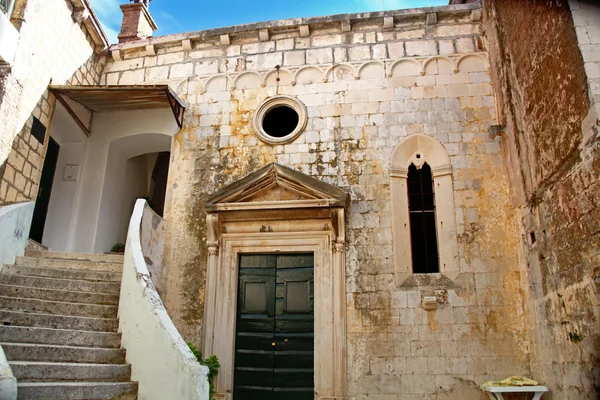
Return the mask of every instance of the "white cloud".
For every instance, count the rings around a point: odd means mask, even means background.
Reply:
[[[120,6],[119,8],[121,2],[118,0],[90,0],[95,12],[97,13],[99,17],[110,18],[120,15]]]
[[[113,44],[118,42],[118,38],[117,37],[119,32],[116,30],[109,27],[107,27],[103,24],[104,25],[103,28],[107,36],[109,43]]]
[[[406,8],[408,3],[404,0],[354,0],[354,2],[365,8],[368,11],[377,11]]]
[[[172,15],[167,12],[163,11],[160,11],[156,17],[155,19],[158,19],[176,28],[181,29],[182,29],[182,27],[178,19]],[[159,29],[161,24],[159,22]]]
[[[117,37],[122,19],[121,11],[119,6],[124,1],[118,0],[91,0],[91,4],[99,19],[107,36],[110,43],[117,43]]]

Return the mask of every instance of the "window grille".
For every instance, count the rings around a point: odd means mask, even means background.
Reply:
[[[413,163],[408,169],[407,188],[409,199],[410,228],[411,234],[411,245],[413,268],[413,273],[435,273],[439,272],[439,261],[436,228],[434,188],[432,175],[430,166],[425,162],[421,169],[417,169]]]

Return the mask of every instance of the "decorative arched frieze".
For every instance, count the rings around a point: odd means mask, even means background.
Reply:
[[[355,79],[369,79],[447,74],[453,74],[467,72],[483,72],[488,70],[488,62],[485,53],[470,53],[461,55],[450,55],[426,57],[409,57],[400,59],[384,60],[370,60],[362,62],[351,62],[343,63],[281,68],[277,69],[245,71],[227,74],[219,74],[208,76],[194,77],[191,81],[203,82],[202,87],[204,92],[213,92],[254,87],[277,86],[277,75],[280,79],[279,86],[286,86],[300,84],[306,84],[347,80],[350,75]],[[336,75],[341,71],[345,71],[344,75]]]
[[[239,74],[234,80],[232,87],[232,89],[250,89],[257,88],[263,86],[263,79],[262,75],[257,72],[253,71],[248,71]]]
[[[479,54],[469,54],[461,56],[457,60],[457,72],[483,72],[488,70],[488,60],[483,56]]]
[[[338,63],[329,68],[326,72],[325,77],[328,82],[345,80],[353,80],[356,78],[357,74],[353,66],[343,63]],[[345,74],[340,71],[346,71]],[[339,77],[341,79],[336,79]],[[346,78],[351,77],[351,79]]]
[[[206,91],[205,90],[206,79],[205,79],[198,77],[194,77],[196,78],[190,80],[189,82],[188,93],[202,94]]]
[[[264,81],[265,85],[269,87],[280,86],[288,86],[293,85],[294,80],[291,72],[285,69],[279,68],[281,69],[269,71],[266,75]]]
[[[373,61],[362,64],[358,70],[358,74],[357,75],[359,79],[380,79],[385,77],[385,66],[383,62],[376,61]]]
[[[436,56],[425,60],[423,70],[425,75],[449,74],[456,73],[457,69],[456,62],[448,57],[440,56]]]
[[[210,77],[207,81],[205,87],[205,92],[210,93],[226,91],[228,90],[228,78],[225,74],[220,74]]]
[[[418,76],[422,74],[423,70],[421,63],[415,59],[403,59],[394,62],[393,61],[391,65],[389,77],[396,76]]]
[[[189,80],[185,79],[187,80],[175,81],[171,81],[171,85],[175,87],[175,91],[179,97],[186,97],[189,92]]]
[[[299,69],[294,76],[294,81],[297,84],[302,84],[321,83],[325,81],[325,75],[323,71],[319,68],[315,66],[310,66]]]
[[[457,237],[452,176],[452,166],[447,151],[441,143],[429,136],[419,134],[408,137],[399,142],[392,153],[390,163],[393,245],[396,286],[432,285],[446,281],[453,281],[459,273],[459,267],[457,247]],[[407,190],[408,169],[411,164],[420,169],[426,162],[431,168],[435,194],[435,211],[440,273],[417,276],[413,274],[409,209]]]

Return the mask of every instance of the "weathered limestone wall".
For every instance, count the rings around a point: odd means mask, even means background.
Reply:
[[[477,4],[428,9],[313,20],[282,21],[246,28],[232,28],[170,36],[110,47],[116,60],[108,62],[102,82],[117,84],[169,82],[187,103],[184,129],[174,137],[165,215],[169,228],[164,267],[169,277],[165,306],[187,341],[200,342],[207,254],[204,203],[210,194],[274,160],[347,190],[351,195],[347,233],[347,267],[349,375],[350,392],[355,398],[416,399],[483,399],[477,385],[487,380],[529,373],[529,354],[518,264],[519,231],[508,190],[508,179],[499,140],[487,137],[488,126],[498,123],[486,52],[481,43],[481,10]],[[430,135],[442,143],[452,160],[460,265],[460,273],[453,286],[431,287],[398,287],[394,279],[388,162],[394,146],[404,137],[418,133]],[[276,94],[294,95],[308,107],[308,128],[291,144],[271,146],[261,142],[251,128],[251,117],[261,101]],[[421,306],[422,295],[437,294],[439,309],[427,312]]]
[[[600,208],[598,119],[589,103],[596,100],[599,45],[600,7],[589,3],[571,1],[572,14],[566,2],[485,0],[486,37],[489,42],[491,64],[499,100],[499,118],[506,127],[504,139],[514,204],[520,209],[522,258],[520,270],[524,275],[531,356],[531,370],[534,378],[550,387],[555,399],[596,399],[600,386],[600,331],[599,284]]]
[[[96,43],[83,23],[74,22],[74,5],[63,0],[28,0],[25,8],[21,11],[23,19],[20,23],[20,35],[17,53],[13,64],[0,70],[3,92],[0,98],[0,172],[0,203],[35,199],[46,149],[55,102],[54,98],[47,90],[48,84],[97,84],[106,58],[94,53]],[[46,128],[46,138],[42,144],[30,134],[33,117],[38,118]]]

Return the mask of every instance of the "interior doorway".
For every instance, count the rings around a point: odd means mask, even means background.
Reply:
[[[41,176],[39,189],[35,204],[31,228],[29,237],[38,243],[42,243],[43,234],[47,216],[55,173],[59,155],[60,145],[50,136]]]
[[[234,379],[234,399],[277,400],[314,400],[314,254],[280,254],[239,255],[238,300],[236,326],[235,364]]]

